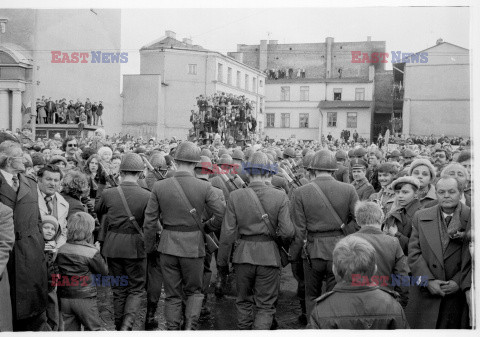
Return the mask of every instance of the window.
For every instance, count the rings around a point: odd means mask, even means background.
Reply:
[[[189,64],[188,67],[189,67],[188,74],[196,75],[197,73],[197,64]]]
[[[355,112],[348,112],[347,115],[347,128],[357,128],[357,113]]]
[[[290,113],[282,113],[281,116],[281,127],[284,128],[290,128]]]
[[[257,87],[257,82],[256,82],[257,80],[254,76],[252,79],[252,91],[255,92],[257,91],[256,88],[257,90],[256,85]]]
[[[223,65],[219,63],[218,66],[218,72],[217,76],[219,77],[217,79],[219,82],[223,82]]]
[[[275,114],[273,113],[267,113],[266,116],[266,127],[269,128],[274,128],[275,122]]]
[[[299,127],[302,128],[308,128],[309,126],[309,114],[307,113],[300,113],[299,118]]]
[[[355,100],[357,101],[361,101],[365,100],[365,88],[356,88],[355,91]]]
[[[340,88],[335,88],[333,89],[334,93],[334,100],[341,100],[342,98],[342,89]]]
[[[330,127],[336,127],[337,125],[337,113],[335,112],[328,112],[327,115],[327,121],[328,119],[327,126]]]
[[[230,85],[232,85],[232,68],[228,67],[227,74],[227,83]]]
[[[241,86],[241,72],[239,71],[237,71],[236,85],[239,89]]]
[[[249,75],[246,74],[245,77],[245,90],[249,91],[247,90],[249,90]]]
[[[259,82],[259,87],[263,87],[263,82],[261,79]]]
[[[309,86],[301,86],[300,89],[300,101],[309,101]]]
[[[290,87],[286,86],[285,87],[281,87],[281,101],[290,101]]]

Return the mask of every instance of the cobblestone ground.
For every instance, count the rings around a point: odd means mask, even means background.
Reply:
[[[282,270],[281,278],[280,293],[277,309],[276,317],[278,322],[278,329],[303,329],[304,327],[298,323],[297,319],[300,314],[300,308],[298,300],[295,295],[296,293],[297,283],[293,277],[290,265]],[[207,305],[211,312],[209,316],[201,320],[200,330],[232,330],[236,329],[236,321],[235,298],[233,291],[236,285],[232,283],[230,291],[221,299],[217,299],[213,293],[213,283],[211,286]],[[103,326],[107,330],[114,330],[112,293],[110,288],[98,288],[98,300],[99,310]],[[142,307],[135,322],[134,330],[143,330],[146,313],[146,296],[144,295],[142,303]],[[160,324],[158,330],[165,330],[164,307],[164,295],[163,292],[159,303],[156,316]],[[214,274],[211,280],[214,280],[216,271],[214,269]]]

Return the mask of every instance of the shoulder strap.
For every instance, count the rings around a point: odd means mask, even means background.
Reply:
[[[117,188],[117,190],[119,193],[123,203],[124,207],[130,220],[142,237],[143,240],[144,236],[142,229],[139,226],[135,218],[132,214],[125,198],[123,191],[119,185]]]
[[[202,232],[204,235],[205,233],[204,228],[202,222],[199,217],[197,210],[193,207],[185,194],[177,179],[175,177],[171,177],[170,181],[171,181],[178,192],[187,209],[194,219],[197,225]]]
[[[267,227],[272,237],[275,238],[277,237],[276,232],[276,231],[270,221],[268,215],[265,211],[257,195],[253,189],[251,188],[245,188],[245,189],[250,195],[261,215],[262,219]]]
[[[341,219],[338,214],[333,207],[331,203],[326,196],[319,186],[314,182],[312,182],[312,184],[315,189],[317,193],[324,202],[327,207],[331,213],[332,215],[338,223],[343,225],[343,221]]]

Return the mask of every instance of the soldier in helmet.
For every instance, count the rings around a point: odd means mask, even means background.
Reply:
[[[335,158],[337,162],[337,169],[334,174],[335,179],[342,182],[349,183],[350,183],[349,173],[349,169],[345,166],[347,158],[347,154],[346,152],[342,150],[338,150],[335,155]]]
[[[227,206],[227,210],[222,228],[218,259],[219,273],[227,273],[229,257],[228,250],[223,250],[222,247],[232,245],[239,235],[240,239],[234,253],[233,260],[235,266],[237,281],[237,298],[236,302],[237,312],[237,328],[242,329],[270,329],[276,309],[275,308],[279,290],[281,265],[279,251],[271,234],[272,230],[277,234],[279,240],[288,241],[294,236],[294,228],[291,222],[289,213],[288,198],[285,193],[265,185],[265,175],[269,174],[268,159],[265,153],[256,152],[245,169],[250,179],[250,184],[248,188],[236,190],[231,193]],[[256,313],[253,317],[254,309]]]
[[[210,183],[195,178],[194,173],[195,166],[200,160],[200,150],[194,143],[186,141],[178,145],[175,155],[177,169],[172,177],[155,183],[145,214],[145,239],[147,252],[158,250],[160,254],[159,265],[164,279],[165,299],[165,317],[168,330],[181,330],[183,320],[185,330],[193,330],[197,329],[204,296],[202,293],[205,250],[205,234],[218,230],[221,226],[225,210],[225,207]],[[200,219],[206,208],[213,216],[213,221],[202,223]],[[158,221],[161,215],[163,228],[158,246],[155,247],[156,234],[160,228]],[[185,314],[183,315],[182,304],[185,300]]]
[[[112,286],[115,323],[116,329],[123,331],[132,330],[136,316],[141,304],[141,297],[145,289],[147,258],[143,236],[144,213],[150,196],[150,192],[140,187],[137,182],[140,174],[144,169],[144,164],[140,155],[133,153],[124,154],[120,166],[121,186],[104,190],[95,208],[98,218],[107,217],[108,226],[101,254],[107,258],[110,276],[128,276],[128,286]]]
[[[207,302],[208,292],[207,292],[210,285],[212,274],[210,267],[213,255],[214,254],[206,250],[206,253],[204,261],[203,282],[202,293],[204,294],[204,298],[202,308],[201,315],[204,316],[209,314],[209,311],[206,305]],[[198,179],[209,182],[209,175],[213,173],[213,165],[210,159],[205,156],[201,156],[201,160],[195,167],[195,175]],[[225,206],[226,201],[223,193],[221,189],[213,187],[214,192]],[[202,218],[203,221],[214,221],[213,216],[206,208]],[[217,231],[215,234],[218,239],[220,236],[220,231]]]
[[[310,173],[313,179],[309,184],[302,186],[295,190],[292,202],[294,223],[296,228],[296,236],[295,241],[290,250],[291,258],[296,261],[302,253],[305,281],[305,286],[307,317],[309,317],[313,307],[314,299],[321,295],[322,283],[325,279],[327,292],[331,290],[335,284],[335,280],[332,270],[332,253],[335,245],[349,230],[348,220],[354,218],[354,208],[358,197],[352,185],[337,181],[332,176],[337,167],[337,163],[333,154],[328,150],[321,150],[315,154],[310,166]]]

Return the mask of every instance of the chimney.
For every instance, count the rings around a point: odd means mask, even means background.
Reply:
[[[263,71],[267,69],[267,59],[268,53],[267,44],[267,40],[262,40],[260,41],[259,60],[259,68],[262,72]]]
[[[374,65],[370,65],[369,68],[369,81],[373,81],[375,76],[375,69]]]
[[[170,38],[176,39],[176,33],[170,30],[166,30],[165,33],[166,36]]]
[[[367,36],[367,42],[371,42],[371,36]]]
[[[332,71],[332,46],[334,42],[334,38],[330,37],[327,37],[325,41],[326,45],[326,74],[325,78],[332,78],[331,69]]]
[[[192,40],[188,38],[183,38],[183,43],[189,46],[193,45],[192,44]]]
[[[436,44],[437,45],[438,45],[444,42],[442,38],[438,38],[440,39],[437,39]]]
[[[278,44],[278,40],[269,40],[269,44],[273,45],[277,45]]]

